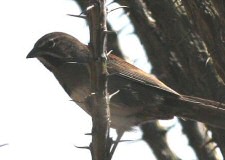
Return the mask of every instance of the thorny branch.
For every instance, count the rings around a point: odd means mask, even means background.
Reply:
[[[90,32],[90,42],[89,46],[91,51],[93,55],[93,58],[89,65],[90,65],[91,75],[91,83],[92,95],[90,95],[88,102],[92,109],[92,120],[93,124],[92,131],[92,135],[91,152],[93,160],[104,160],[108,159],[111,146],[109,138],[110,116],[109,104],[109,100],[107,86],[107,67],[106,63],[107,59],[106,53],[107,53],[106,47],[106,43],[107,35],[105,32],[107,31],[106,20],[106,15],[107,13],[105,4],[105,0],[89,0],[87,9],[85,10],[88,19]]]

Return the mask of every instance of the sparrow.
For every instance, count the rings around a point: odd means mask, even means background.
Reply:
[[[191,120],[199,121],[215,127],[217,127],[225,129],[225,104],[214,101],[191,96],[183,95],[175,91],[156,78],[154,75],[149,74],[120,58],[110,53],[107,58],[107,70],[109,74],[107,77],[108,83],[108,92],[113,95],[110,99],[110,109],[111,127],[116,129],[125,131],[129,130],[133,127],[149,121],[171,119],[175,116]],[[38,40],[26,58],[37,58],[48,70],[52,72],[67,94],[86,112],[91,116],[91,107],[87,103],[87,97],[91,95],[90,76],[90,63],[93,59],[89,46],[82,43],[79,40],[68,34],[60,32],[54,32],[45,35]]]

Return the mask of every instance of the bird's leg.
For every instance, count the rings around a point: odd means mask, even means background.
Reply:
[[[124,131],[122,130],[116,130],[117,134],[117,137],[114,143],[110,152],[110,157],[109,155],[110,158],[109,159],[111,160],[114,153],[120,141],[120,140],[122,137],[124,133]]]

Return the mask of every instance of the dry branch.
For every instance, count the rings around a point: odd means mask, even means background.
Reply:
[[[122,5],[128,5],[130,9],[130,17],[138,35],[144,46],[153,67],[153,72],[159,78],[174,89],[182,93],[194,95],[202,97],[207,97],[210,99],[214,99],[215,91],[218,91],[218,88],[223,87],[216,71],[211,62],[206,65],[206,62],[209,56],[204,43],[199,36],[192,32],[190,24],[185,14],[178,11],[179,8],[171,1],[160,0],[156,1],[145,0],[136,0],[132,1],[123,1]],[[211,150],[210,148],[200,148],[197,152],[209,153],[209,151],[204,151],[204,149]],[[187,128],[192,128],[191,123],[182,127],[191,126]],[[211,157],[207,153],[204,157]],[[193,148],[199,148],[198,146]]]

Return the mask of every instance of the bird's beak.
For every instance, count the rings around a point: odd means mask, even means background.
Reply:
[[[47,56],[45,55],[51,56],[57,58],[63,58],[63,57],[59,55],[54,53],[54,52],[45,51],[40,49],[34,48],[29,52],[29,53],[26,58],[39,58],[43,56]]]
[[[37,53],[39,53],[33,48],[26,57],[27,58],[33,58],[37,57]]]
[[[54,57],[56,57],[54,53],[48,52],[42,50],[36,49],[38,48],[33,48],[29,53],[26,58],[38,58],[43,56],[44,55],[50,55]]]

